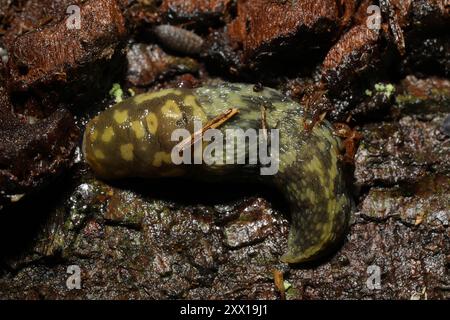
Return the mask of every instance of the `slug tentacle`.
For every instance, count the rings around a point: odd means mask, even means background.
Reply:
[[[139,95],[124,101],[103,112],[88,123],[83,140],[83,150],[86,160],[97,175],[105,179],[116,179],[128,177],[189,176],[202,179],[214,177],[239,180],[244,175],[276,186],[284,195],[291,207],[291,224],[287,253],[282,256],[282,261],[289,263],[298,263],[315,259],[325,253],[346,233],[351,207],[351,200],[347,193],[343,174],[338,157],[342,146],[326,121],[316,125],[312,130],[305,131],[303,125],[303,112],[301,106],[275,90],[268,88],[255,92],[253,85],[224,83],[216,86],[207,86],[194,89],[171,89]],[[179,141],[172,141],[175,129],[186,129],[191,133],[195,132],[195,122],[206,123],[232,108],[237,108],[240,113],[227,120],[218,130],[225,135],[229,129],[254,130],[260,135],[255,139],[250,139],[242,145],[238,144],[231,154],[223,153],[221,161],[211,162],[205,154],[200,155],[205,161],[198,165],[175,164],[172,152]],[[276,160],[277,170],[271,175],[261,175],[263,165],[250,160],[254,144],[262,141],[269,156]],[[229,158],[237,158],[243,154],[244,163],[231,163]],[[278,136],[272,136],[259,129],[278,130]]]

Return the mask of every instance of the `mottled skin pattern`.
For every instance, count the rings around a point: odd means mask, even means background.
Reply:
[[[205,178],[219,176],[236,179],[245,175],[276,186],[290,203],[292,211],[287,253],[280,259],[287,263],[298,263],[316,259],[328,251],[345,233],[351,208],[351,201],[346,191],[344,178],[338,157],[341,150],[340,142],[333,134],[328,123],[317,124],[310,132],[304,131],[301,106],[269,87],[255,93],[252,85],[224,83],[220,85],[193,89],[172,89],[139,95],[124,101],[105,111],[88,123],[84,136],[83,147],[85,158],[96,174],[105,179],[115,179],[131,177],[191,176]],[[245,130],[249,128],[260,129],[263,125],[261,107],[265,107],[266,121],[264,126],[268,129],[278,128],[280,133],[280,160],[278,173],[273,176],[260,176],[259,165],[176,165],[171,162],[170,152],[177,143],[170,140],[172,131],[177,128],[185,128],[193,133],[193,120],[197,119],[205,123],[232,107],[239,109],[239,114],[228,121],[219,129],[223,132],[231,127]]]

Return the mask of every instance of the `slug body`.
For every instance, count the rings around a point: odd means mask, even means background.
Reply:
[[[97,175],[105,179],[116,179],[132,177],[191,176],[203,179],[225,178],[238,180],[248,176],[276,186],[291,205],[291,224],[287,251],[280,260],[287,263],[298,263],[313,260],[326,253],[346,232],[352,203],[345,186],[345,181],[338,157],[341,151],[341,145],[327,122],[322,122],[309,131],[305,131],[303,125],[303,112],[301,106],[275,90],[267,88],[255,93],[253,85],[224,83],[216,86],[209,86],[192,89],[171,89],[138,95],[115,105],[90,121],[84,134],[83,149],[86,160]],[[275,175],[260,175],[260,164],[221,164],[177,165],[172,162],[171,152],[180,141],[170,141],[173,130],[184,128],[194,133],[194,120],[206,123],[232,107],[240,112],[217,129],[224,133],[228,129],[279,129],[279,168]]]

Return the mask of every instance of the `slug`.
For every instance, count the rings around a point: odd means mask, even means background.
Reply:
[[[287,263],[299,263],[314,260],[329,252],[346,233],[352,202],[346,188],[344,176],[339,158],[342,148],[339,138],[335,137],[329,123],[325,121],[319,123],[310,130],[305,130],[303,124],[303,111],[300,105],[273,89],[264,87],[254,91],[254,85],[245,84],[224,83],[192,89],[169,89],[138,95],[123,101],[102,112],[88,123],[83,137],[83,152],[86,160],[96,175],[106,180],[134,177],[149,178],[167,176],[186,176],[194,178],[214,180],[227,179],[237,182],[253,179],[277,187],[291,206],[291,221],[287,251],[280,259]],[[231,108],[237,108],[240,112],[217,129],[224,134],[229,129],[258,129],[265,128],[269,130],[277,129],[279,137],[278,170],[274,175],[261,175],[261,164],[218,164],[178,165],[172,162],[171,152],[179,142],[171,140],[174,129],[185,129],[193,133],[195,121],[208,122]],[[244,150],[248,155],[251,145]],[[268,150],[272,143],[268,137]]]

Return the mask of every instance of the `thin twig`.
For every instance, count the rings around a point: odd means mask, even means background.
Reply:
[[[276,269],[274,270],[273,271],[274,281],[276,289],[279,291],[281,300],[286,300],[286,296],[284,282],[284,277],[282,272]]]
[[[263,130],[263,135],[266,142],[267,140],[267,125],[266,110],[265,106],[261,106],[261,126]]]
[[[240,112],[237,108],[231,108],[226,111],[213,119],[200,129],[195,132],[189,137],[185,139],[177,146],[180,151],[186,150],[185,149],[192,146],[201,139],[202,139],[205,132],[210,129],[214,129],[219,127],[234,116]]]

